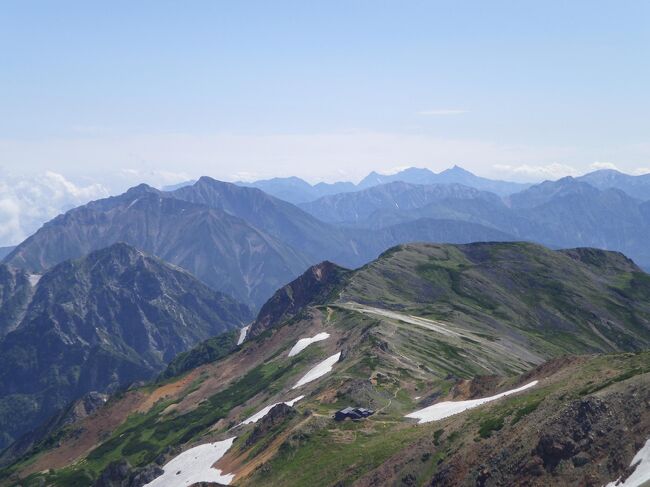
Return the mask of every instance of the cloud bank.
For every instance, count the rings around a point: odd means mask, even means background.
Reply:
[[[575,168],[568,165],[557,163],[552,163],[545,165],[529,165],[525,164],[521,165],[495,164],[493,168],[507,177],[515,177],[516,179],[537,180],[543,180],[547,179],[554,180],[568,176],[577,176],[581,173]]]
[[[60,174],[49,171],[30,177],[10,177],[4,176],[0,181],[0,246],[7,246],[19,243],[34,232],[45,222],[75,206],[83,204],[91,200],[108,196],[108,190],[100,184],[92,184],[85,186],[76,185]]]

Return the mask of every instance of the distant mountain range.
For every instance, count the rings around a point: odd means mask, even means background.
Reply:
[[[650,268],[650,248],[646,243],[650,237],[650,203],[636,199],[619,189],[611,188],[599,189],[579,179],[569,177],[554,181],[548,181],[503,198],[491,193],[459,185],[416,185],[398,182],[377,186],[357,192],[328,196],[299,206],[324,221],[354,228],[378,229],[414,221],[424,218],[472,223],[497,230],[516,240],[536,241],[555,248],[585,246],[622,251],[646,268]]]
[[[14,444],[0,456],[0,462],[10,462],[34,447],[34,455],[93,433],[93,437],[67,456],[25,464],[30,474],[69,466],[67,460],[87,458],[86,468],[45,475],[55,485],[81,483],[122,471],[108,462],[123,456],[151,476],[151,462],[190,442],[236,427],[243,413],[275,399],[309,361],[338,357],[336,380],[306,399],[319,411],[331,402],[351,401],[385,408],[394,424],[421,399],[420,387],[429,391],[428,404],[456,389],[464,395],[462,378],[484,383],[476,377],[494,373],[501,387],[485,379],[484,387],[493,392],[550,358],[568,354],[637,351],[650,345],[650,281],[635,263],[650,269],[650,200],[644,196],[648,179],[607,171],[528,186],[479,178],[458,167],[439,173],[413,168],[388,177],[373,173],[360,182],[312,186],[296,178],[261,181],[263,189],[218,181],[207,176],[165,192],[143,184],[116,196],[93,201],[54,218],[6,255],[0,267],[0,448]],[[96,428],[94,411],[103,411],[105,395],[155,377],[161,382],[114,397],[122,415]],[[634,354],[602,359],[626,381],[644,373]],[[326,326],[328,340],[287,361],[284,352],[298,340],[321,334]],[[587,367],[583,391],[600,379],[603,389],[613,385]],[[249,478],[253,484],[285,482],[272,471]],[[540,451],[540,463],[549,459],[529,425],[534,444],[520,451]],[[549,412],[573,407],[559,396],[546,406]],[[453,486],[456,477],[441,470],[436,476]],[[22,464],[0,473],[0,478],[23,470]],[[458,432],[472,445],[471,427]],[[275,469],[284,465],[269,451]],[[574,369],[562,362],[553,371]],[[69,426],[82,420],[90,429]],[[620,431],[629,431],[632,424],[620,423]],[[548,379],[544,366],[534,373]],[[521,419],[514,415],[505,431]],[[306,199],[296,205],[284,199]],[[249,437],[260,438],[266,433],[257,431]],[[188,392],[168,402],[168,396]]]
[[[238,185],[259,188],[267,193],[295,204],[304,203],[315,200],[324,196],[357,191],[397,181],[416,184],[460,184],[504,196],[520,191],[530,186],[530,184],[526,184],[495,180],[477,176],[458,166],[454,166],[437,174],[426,168],[408,168],[391,175],[384,175],[373,171],[357,184],[349,182],[323,183],[312,185],[297,177],[277,178],[256,181],[251,183],[237,182]]]
[[[290,280],[311,263],[304,255],[295,251],[271,235],[253,227],[243,220],[220,209],[175,198],[145,185],[140,185],[119,196],[97,201],[69,211],[46,224],[5,258],[6,263],[35,272],[41,272],[67,259],[79,257],[117,242],[124,242],[182,267],[216,289],[227,293],[248,304],[263,302],[276,288]]]
[[[576,179],[587,183],[601,190],[611,188],[619,189],[633,197],[645,201],[650,200],[650,173],[636,176],[625,174],[619,171],[608,169],[604,169],[589,173]]]
[[[1,318],[13,323],[0,343],[0,449],[82,395],[91,391],[105,391],[127,386],[136,381],[149,379],[161,371],[179,353],[214,335],[239,328],[251,317],[249,308],[211,289],[186,272],[147,255],[125,244],[115,244],[76,260],[69,260],[55,266],[30,286],[28,275],[4,266],[0,268],[3,294],[0,301]]]
[[[480,201],[486,204],[495,205],[502,204],[501,199],[494,194],[459,184],[436,184],[430,185],[416,184],[397,181],[371,187],[365,190],[322,197],[318,200],[298,205],[303,209],[314,216],[326,222],[349,225],[363,225],[369,221],[378,219],[377,211],[393,210],[398,212],[418,209],[434,203],[441,204],[447,203],[452,206],[462,201]],[[436,217],[442,218],[446,215],[436,215]]]
[[[253,307],[260,307],[276,289],[295,278],[309,266],[324,260],[330,260],[349,267],[356,267],[371,260],[388,247],[403,242],[435,239],[455,243],[483,240],[507,240],[513,237],[499,230],[471,222],[438,221],[443,219],[424,218],[420,221],[396,222],[396,227],[387,226],[372,232],[335,226],[320,220],[292,204],[269,195],[256,188],[248,188],[203,177],[191,186],[186,186],[171,192],[162,192],[146,185],[137,186],[121,195],[96,201],[69,211],[49,222],[13,250],[3,262],[38,274],[65,260],[79,257],[117,242],[123,242],[182,267],[215,289],[231,295],[237,300]]]

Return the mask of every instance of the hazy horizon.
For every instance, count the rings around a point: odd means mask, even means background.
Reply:
[[[52,171],[78,183],[120,184],[139,179],[152,184],[171,184],[205,174],[224,180],[255,179],[295,175],[310,181],[358,180],[371,171],[409,166],[426,167],[438,172],[455,163],[481,176],[518,181],[540,181],[607,167],[633,174],[650,171],[650,145],[648,121],[650,68],[639,60],[639,48],[650,41],[646,22],[650,9],[646,2],[625,2],[625,8],[613,8],[606,2],[546,2],[542,5],[472,2],[451,5],[440,2],[391,3],[362,1],[297,4],[290,2],[196,2],[183,6],[160,2],[114,3],[110,9],[82,1],[38,5],[9,1],[0,20],[0,55],[4,63],[0,84],[0,170],[14,177],[33,176]]]

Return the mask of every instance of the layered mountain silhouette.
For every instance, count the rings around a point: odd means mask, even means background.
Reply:
[[[170,197],[145,185],[140,185],[119,196],[97,201],[69,211],[44,225],[38,232],[17,247],[5,260],[9,264],[39,272],[67,259],[80,257],[90,252],[118,242],[124,242],[184,268],[214,288],[229,294],[242,302],[253,305],[262,302],[279,286],[290,280],[311,263],[306,257],[272,236],[250,225],[245,221],[222,210]]]
[[[162,192],[145,185],[135,187],[121,195],[96,201],[69,211],[49,222],[11,252],[3,262],[38,273],[66,259],[81,257],[89,252],[121,241],[184,268],[210,286],[254,307],[260,307],[276,289],[295,278],[309,266],[324,260],[330,260],[349,267],[356,267],[371,260],[388,247],[402,242],[434,239],[448,242],[459,243],[477,240],[507,240],[513,238],[504,232],[471,222],[442,222],[427,217],[419,222],[396,222],[396,227],[387,226],[372,232],[343,228],[324,222],[297,207],[254,188],[246,188],[204,177],[193,184],[171,192]]]
[[[324,197],[312,202],[301,204],[300,207],[323,221],[348,225],[363,225],[372,221],[375,227],[383,212],[390,211],[405,211],[417,209],[435,204],[452,208],[467,201],[477,201],[482,205],[498,206],[503,204],[500,198],[494,194],[463,185],[457,184],[437,184],[431,185],[415,184],[398,181],[372,187],[368,189],[351,193],[338,194]],[[446,216],[453,216],[451,212]],[[444,215],[434,215],[439,217]]]
[[[454,166],[437,174],[427,168],[408,168],[389,175],[381,174],[373,171],[357,184],[349,182],[319,183],[312,185],[297,177],[275,178],[250,182],[237,182],[238,185],[258,188],[269,194],[292,203],[297,204],[309,202],[325,196],[362,190],[368,188],[393,182],[405,182],[415,184],[460,184],[495,193],[499,195],[509,195],[527,188],[531,184],[526,184],[495,180],[480,177],[458,166]]]
[[[645,201],[650,200],[650,174],[644,174],[635,176],[626,174],[616,170],[608,169],[604,169],[595,171],[576,178],[581,181],[585,182],[599,189],[605,189],[614,188],[622,191],[635,198]]]
[[[39,281],[19,324],[0,341],[0,429],[3,433],[0,445],[5,446],[13,439],[41,422],[73,400],[90,391],[106,391],[150,378],[160,371],[178,354],[209,337],[225,331],[237,329],[250,318],[250,309],[225,295],[214,291],[186,272],[147,255],[123,243],[118,243],[76,260],[65,261],[46,272]]]
[[[348,226],[376,229],[425,218],[469,222],[499,231],[515,240],[530,240],[554,247],[588,246],[621,251],[646,268],[650,267],[650,251],[646,243],[650,237],[650,203],[633,198],[623,191],[615,188],[598,189],[583,181],[569,177],[554,181],[547,181],[501,199],[494,194],[459,185],[414,185],[396,182],[370,188],[362,191],[324,197],[300,206],[323,220]]]

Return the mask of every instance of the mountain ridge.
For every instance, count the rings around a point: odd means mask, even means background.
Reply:
[[[238,485],[328,485],[345,480],[368,486],[399,482],[405,478],[420,484],[473,485],[482,477],[485,485],[529,483],[533,485],[577,484],[590,476],[604,483],[619,477],[636,451],[634,445],[650,431],[650,417],[642,406],[648,392],[643,386],[650,373],[647,348],[650,338],[650,278],[622,254],[591,249],[553,251],[531,243],[484,243],[463,245],[411,244],[390,248],[375,261],[352,272],[325,263],[312,269],[277,293],[257,319],[267,324],[234,349],[232,337],[226,341],[225,353],[158,384],[132,390],[101,408],[102,430],[91,416],[58,432],[59,446],[53,450],[46,441],[30,456],[3,471],[4,478],[67,486],[75,477],[89,483],[116,470],[110,465],[116,458],[127,462],[126,473],[169,462],[181,452],[209,442],[229,441],[229,450],[216,466],[225,474],[232,472]],[[415,426],[405,415],[440,403],[470,401],[519,388],[521,392],[440,420]],[[331,414],[349,405],[373,408],[375,414],[360,422],[335,422]],[[293,405],[278,408],[258,425],[246,420],[284,401]],[[331,364],[329,370],[303,385],[298,384],[323,362]],[[312,341],[295,356],[288,354],[301,339]],[[585,427],[604,431],[588,443]],[[566,357],[567,353],[587,353],[580,357]]]
[[[3,432],[2,446],[19,436],[85,393],[93,391],[113,391],[137,381],[149,379],[162,370],[173,357],[212,335],[241,326],[250,317],[248,308],[230,298],[207,287],[185,271],[149,256],[123,243],[117,243],[78,259],[59,263],[42,276],[20,323],[0,341],[0,428]]]

